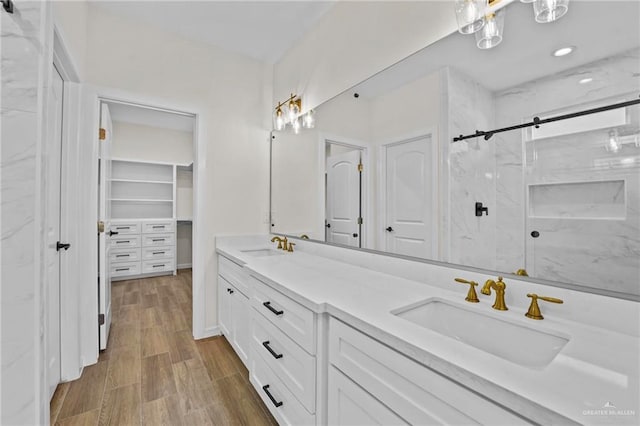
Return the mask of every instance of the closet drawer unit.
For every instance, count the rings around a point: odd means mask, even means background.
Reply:
[[[251,338],[254,354],[262,356],[266,364],[275,372],[278,377],[306,408],[311,413],[315,413],[316,363],[316,358],[305,351],[272,324],[268,321],[264,321],[262,315],[251,308]]]
[[[316,333],[315,314],[310,310],[251,276],[250,278],[253,289],[252,300],[252,306],[273,324],[310,354],[315,354],[316,348]]]
[[[141,230],[140,222],[135,222],[111,222],[110,229],[114,232],[118,232],[118,235],[140,234],[140,228]]]
[[[316,425],[316,415],[309,413],[277,376],[266,364],[260,356],[251,356],[250,380],[258,394],[275,418],[279,425]]]
[[[220,275],[232,284],[241,292],[247,296],[249,296],[249,274],[245,271],[243,267],[222,256],[218,256],[219,261],[218,272]]]
[[[170,220],[165,220],[161,221],[142,221],[142,234],[150,234],[161,233],[174,232],[175,228],[174,221]]]
[[[146,247],[142,249],[142,259],[146,261],[147,260],[172,259],[175,257],[175,252],[172,246],[166,247]]]
[[[142,273],[147,274],[147,273],[164,272],[173,272],[174,268],[174,259],[164,259],[166,260],[142,261]]]
[[[175,234],[143,234],[142,239],[142,246],[145,247],[173,246],[175,242]]]
[[[109,256],[111,263],[126,262],[140,261],[140,255],[141,253],[139,248],[134,248],[132,249],[112,249]]]
[[[132,248],[136,248],[140,247],[141,236],[137,235],[123,236],[117,235],[119,236],[115,236],[109,237],[109,243],[112,248],[117,249]]]
[[[471,424],[516,425],[530,424],[524,419],[484,398],[429,368],[413,360],[336,319],[331,316],[329,328],[329,362],[382,403],[410,424]]]
[[[140,270],[141,262],[123,262],[119,263],[112,263],[110,266],[111,277],[118,277],[132,275],[137,275],[141,273]]]

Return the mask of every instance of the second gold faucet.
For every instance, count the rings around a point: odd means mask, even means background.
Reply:
[[[503,277],[498,277],[498,281],[490,280],[492,279],[487,280],[481,290],[481,294],[490,295],[492,288],[495,292],[496,296],[494,304],[492,306],[494,309],[504,311],[508,310],[505,301],[504,294],[505,296],[506,284],[502,281]]]

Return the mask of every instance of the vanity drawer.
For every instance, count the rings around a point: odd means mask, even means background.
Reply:
[[[464,424],[518,425],[529,424],[526,420],[469,390],[351,327],[331,317],[329,328],[329,361],[357,384],[410,424]]]
[[[309,353],[315,355],[316,347],[316,333],[315,314],[310,310],[251,276],[250,278],[253,290],[252,299],[252,306],[285,334]]]
[[[175,256],[174,247],[170,246],[168,247],[146,247],[142,249],[142,259],[145,260],[170,259],[173,259]]]
[[[140,222],[130,221],[132,222],[111,222],[110,229],[111,231],[118,232],[118,235],[122,235],[139,234],[140,232]]]
[[[145,273],[168,272],[173,272],[174,268],[174,259],[167,259],[163,260],[143,261],[142,264],[142,273],[147,274]]]
[[[122,262],[120,263],[111,263],[110,268],[111,276],[115,278],[116,277],[126,276],[131,275],[140,275],[140,266],[141,266],[140,262]]]
[[[174,234],[143,234],[142,239],[142,246],[145,247],[174,246],[175,238]]]
[[[218,273],[224,278],[231,283],[241,292],[248,297],[249,295],[249,275],[243,267],[220,255],[218,257]]]
[[[111,247],[115,249],[132,248],[136,248],[140,247],[140,243],[141,239],[139,235],[135,235],[123,236],[117,235],[119,236],[113,236],[109,238],[109,243]]]
[[[174,221],[170,220],[154,221],[146,220],[142,222],[142,233],[145,234],[163,233],[172,232],[175,230]]]
[[[126,262],[140,261],[140,248],[132,248],[130,249],[112,249],[109,255],[111,263]]]
[[[262,315],[251,307],[251,338],[254,354],[258,354],[264,358],[264,362],[275,372],[278,377],[306,408],[311,413],[315,413],[316,363],[315,357],[309,354],[296,344],[269,321],[265,321]]]
[[[283,383],[275,372],[271,370],[260,356],[251,356],[250,380],[259,396],[280,425],[316,425],[316,419],[315,415],[309,413],[288,388]]]

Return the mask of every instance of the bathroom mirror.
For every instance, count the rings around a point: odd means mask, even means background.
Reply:
[[[514,2],[507,6],[503,42],[493,49],[479,50],[474,37],[456,32],[339,95],[315,109],[315,127],[296,134],[289,129],[271,134],[271,211],[272,232],[294,236],[307,235],[313,240],[484,269],[489,275],[521,273],[562,286],[640,301],[640,105],[632,105],[532,127],[454,142],[454,137],[531,122],[535,116],[543,119],[640,99],[640,3],[625,1],[572,2],[568,13],[555,23],[536,24],[530,4]],[[555,51],[568,46],[571,53],[561,56]]]

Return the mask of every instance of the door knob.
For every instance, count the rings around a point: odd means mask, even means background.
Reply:
[[[393,232],[393,228],[390,226],[386,228],[386,231],[389,232]]]
[[[358,236],[358,233],[354,233],[351,235],[355,238],[359,237]]]
[[[118,235],[119,233],[120,232],[115,232],[111,230],[110,230],[108,234],[109,236]]]
[[[328,222],[325,226],[327,227],[325,228],[331,228],[331,224],[329,223]]]
[[[538,238],[540,235],[540,233],[539,232],[534,230],[534,231],[531,232],[531,236],[534,238]]]
[[[67,243],[61,243],[59,240],[56,244],[56,251],[61,251],[59,250],[63,249],[66,251],[70,248],[71,244]]]

